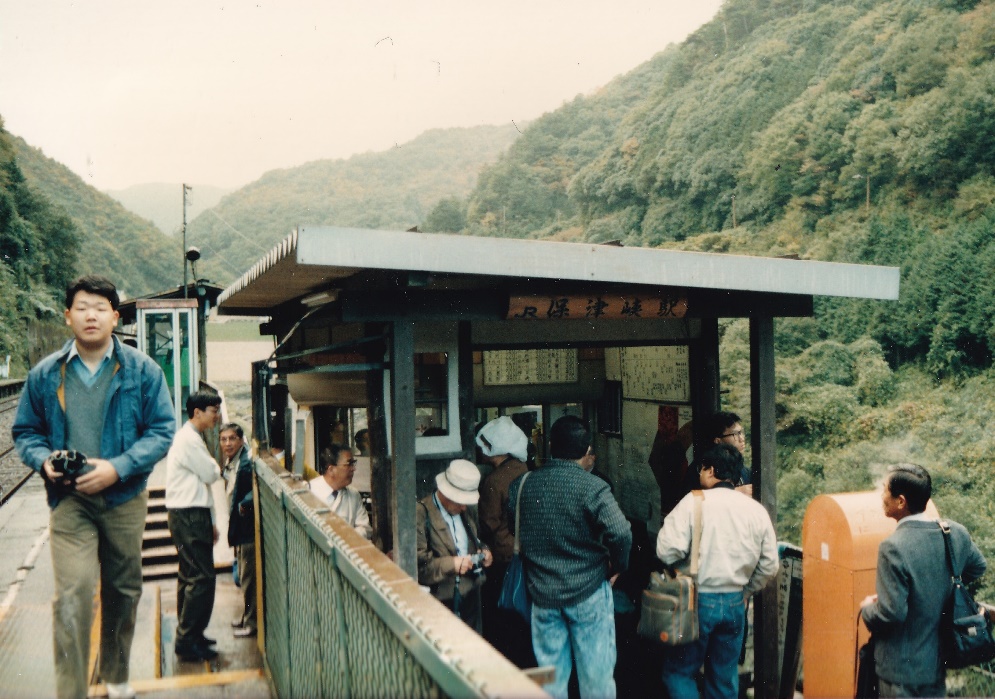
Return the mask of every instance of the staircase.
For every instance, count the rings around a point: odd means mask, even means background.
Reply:
[[[147,581],[176,578],[178,566],[178,555],[168,528],[165,500],[165,488],[149,488],[148,511],[143,535],[142,554],[143,581]]]

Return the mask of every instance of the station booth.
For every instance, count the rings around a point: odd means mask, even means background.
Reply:
[[[415,502],[434,489],[434,478],[454,457],[476,461],[475,429],[498,415],[511,415],[529,436],[538,466],[547,456],[547,429],[560,415],[578,415],[592,423],[598,470],[611,481],[613,493],[652,556],[657,531],[695,451],[704,447],[693,423],[721,409],[719,319],[749,319],[750,411],[744,416],[751,437],[754,495],[776,520],[774,318],[811,315],[815,295],[896,300],[899,280],[898,268],[586,244],[322,227],[300,227],[219,296],[218,314],[270,317],[260,332],[278,340],[273,359],[255,365],[253,384],[253,438],[262,452],[282,453],[285,468],[299,478],[312,474],[319,451],[333,440],[355,447],[355,433],[366,429],[371,448],[354,486],[369,493],[376,546],[416,579]],[[778,695],[777,589],[771,585],[755,599],[755,696]]]
[[[119,306],[120,327],[116,334],[152,358],[164,371],[179,428],[186,420],[186,400],[190,393],[197,390],[207,378],[206,365],[206,320],[222,290],[219,286],[200,280],[195,283],[144,297],[122,301]]]

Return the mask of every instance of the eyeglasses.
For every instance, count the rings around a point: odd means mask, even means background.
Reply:
[[[743,430],[738,430],[728,433],[722,434],[723,438],[731,437],[736,439],[743,438],[745,439],[744,432]]]

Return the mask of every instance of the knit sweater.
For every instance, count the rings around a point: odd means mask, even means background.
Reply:
[[[525,482],[521,503],[520,553],[523,558],[526,583],[534,604],[547,608],[559,608],[571,606],[587,598],[610,576],[627,569],[632,541],[631,528],[605,482],[582,468],[577,462],[553,459],[529,475]],[[511,484],[508,497],[509,519],[513,526],[516,497],[522,481],[521,476]]]

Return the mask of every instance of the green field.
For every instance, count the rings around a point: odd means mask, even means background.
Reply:
[[[268,336],[259,335],[259,327],[260,321],[253,319],[222,322],[207,322],[207,339],[211,342],[242,341],[264,341],[272,339]]]

